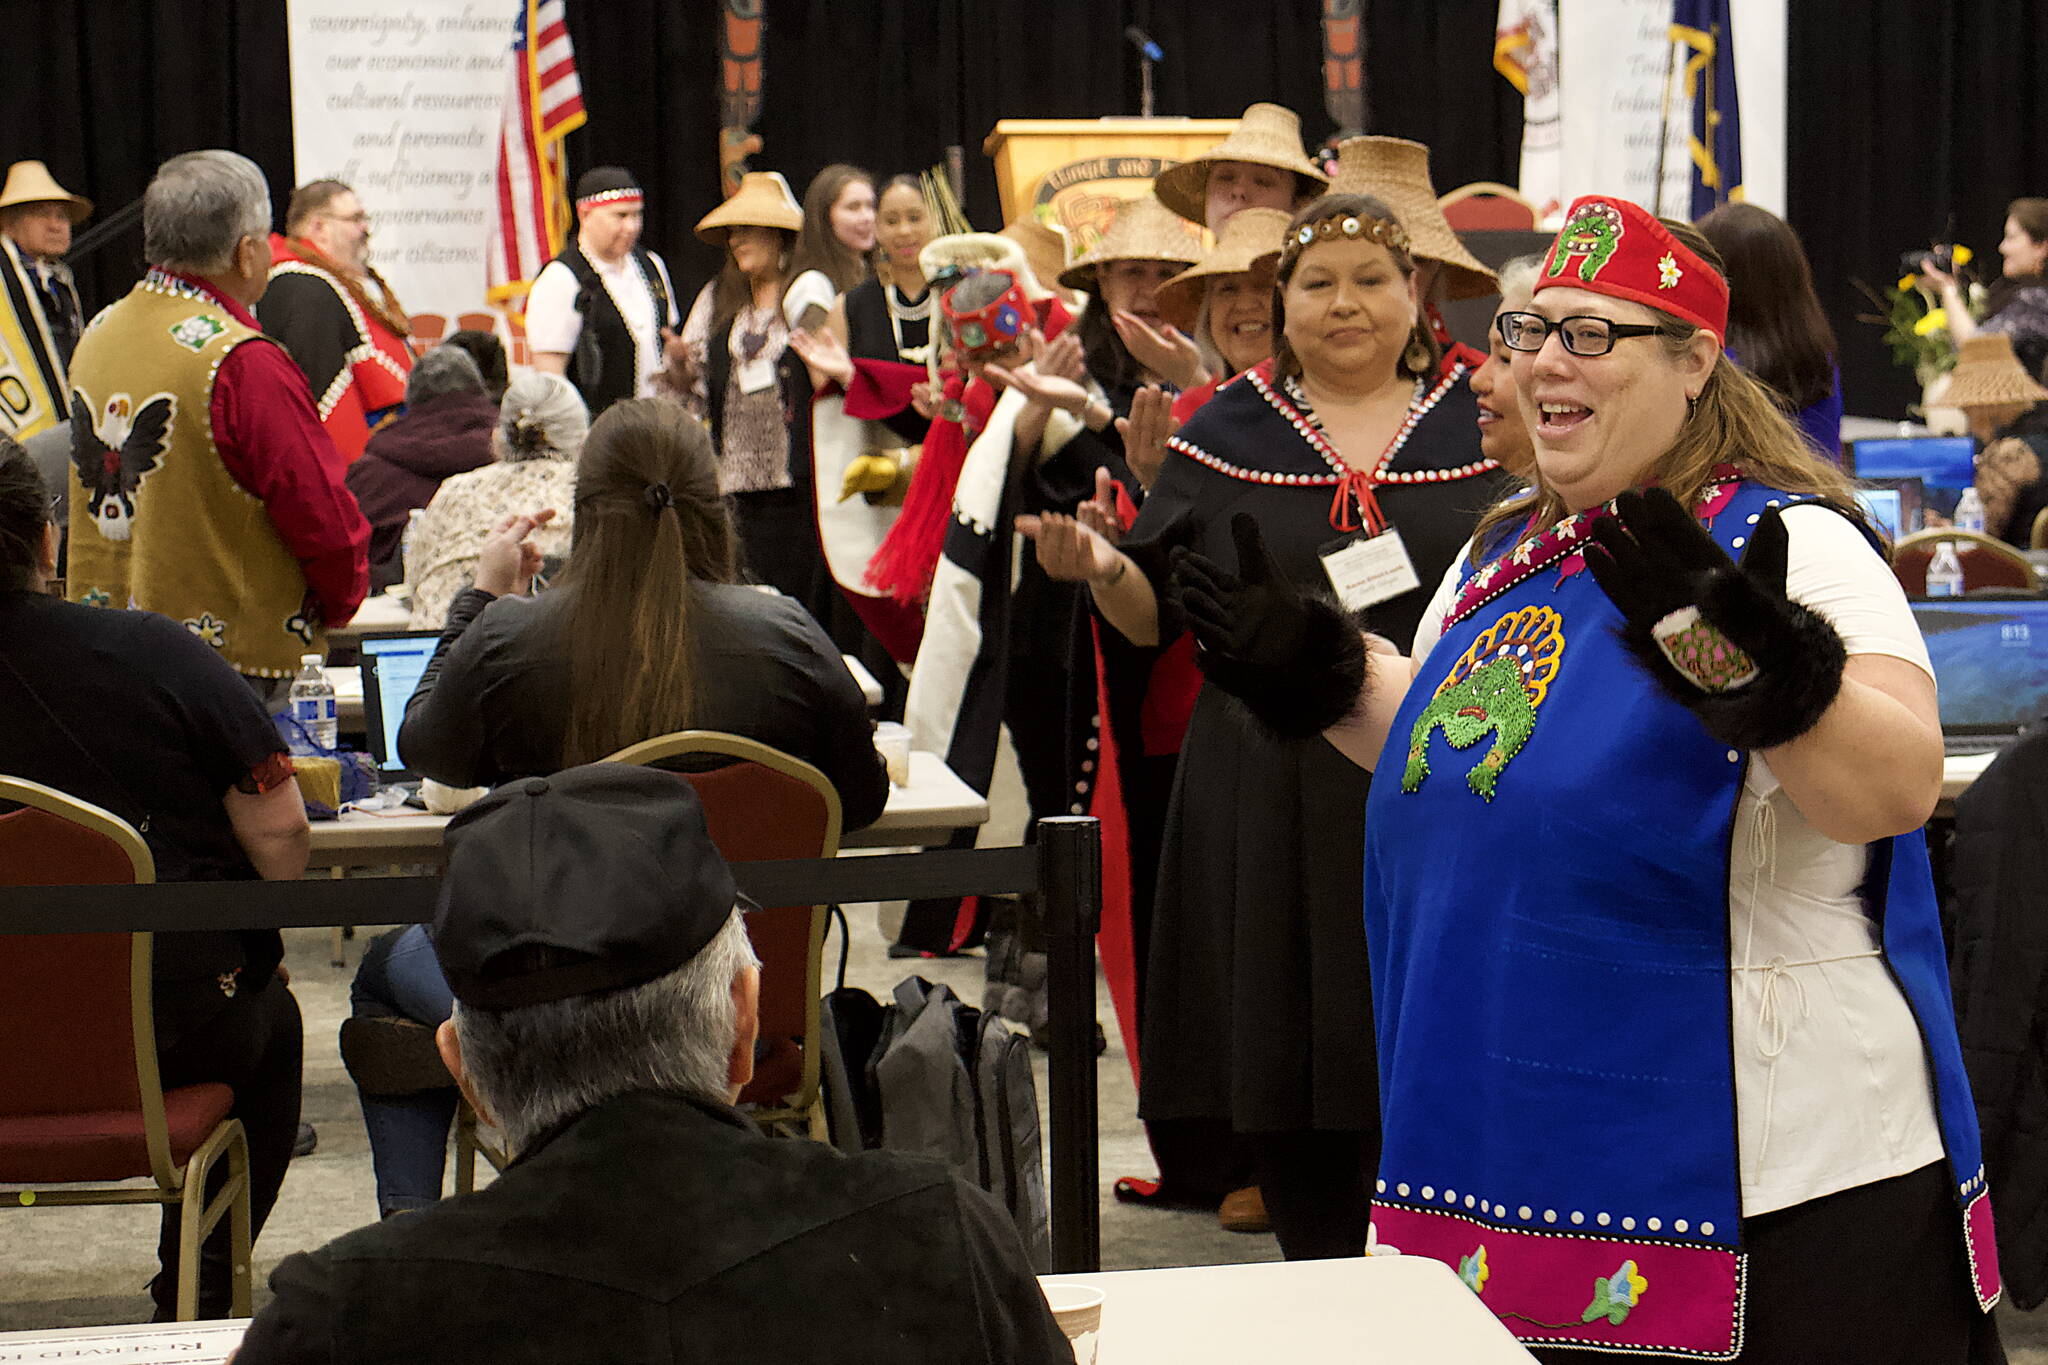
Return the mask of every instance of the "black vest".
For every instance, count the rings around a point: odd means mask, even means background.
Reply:
[[[614,402],[635,396],[638,390],[637,344],[625,319],[605,287],[603,280],[577,244],[572,241],[556,259],[568,268],[579,285],[575,308],[584,321],[566,370],[567,376],[579,391],[593,420]],[[648,251],[635,246],[631,255],[653,300],[657,329],[667,324],[671,312],[668,290]]]
[[[898,351],[896,335],[891,326],[886,288],[880,281],[870,279],[845,294],[849,354],[855,357],[922,365],[922,360],[910,360]],[[923,441],[930,428],[930,420],[919,416],[914,407],[908,407],[883,421],[886,426],[904,440],[913,444]],[[907,347],[921,347],[929,342],[929,320],[909,319],[902,324],[902,342]]]

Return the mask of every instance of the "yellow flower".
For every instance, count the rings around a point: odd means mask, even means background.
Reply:
[[[1947,327],[1946,313],[1944,308],[1936,308],[1931,310],[1914,324],[1913,330],[1915,335],[1924,337],[1929,336],[1938,331],[1945,331]]]
[[[1920,278],[1916,275],[1907,275],[1900,278],[1897,287],[1901,292],[1908,292],[1914,290],[1918,284]]]
[[[1973,258],[1974,253],[1966,246],[1958,244],[1953,248],[1953,263],[1957,268],[1967,265]]]

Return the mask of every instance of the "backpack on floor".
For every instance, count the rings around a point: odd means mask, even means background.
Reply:
[[[886,1007],[862,990],[841,987],[823,1002],[822,1059],[829,1127],[834,1143],[843,1150],[882,1149],[938,1158],[996,1197],[1011,1214],[1036,1269],[1050,1269],[1049,1223],[1036,1092],[1028,1040],[997,1016],[965,1004],[951,989],[912,975],[898,985]]]

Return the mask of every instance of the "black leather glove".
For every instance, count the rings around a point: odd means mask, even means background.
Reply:
[[[1252,514],[1239,512],[1230,523],[1241,572],[1234,575],[1200,553],[1183,547],[1173,551],[1169,590],[1200,646],[1195,661],[1209,681],[1241,701],[1268,730],[1284,738],[1312,737],[1347,717],[1360,701],[1366,678],[1366,648],[1358,625],[1333,600],[1300,590],[1289,580],[1267,549]]]
[[[1789,741],[1812,729],[1839,693],[1847,654],[1839,635],[1824,618],[1786,597],[1787,537],[1778,509],[1769,509],[1757,523],[1738,567],[1667,490],[1621,494],[1614,517],[1596,520],[1586,555],[1587,566],[1626,620],[1621,637],[1640,663],[1670,695],[1698,715],[1710,734],[1736,750],[1766,749]]]

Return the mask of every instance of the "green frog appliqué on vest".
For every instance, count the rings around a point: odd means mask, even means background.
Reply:
[[[1547,607],[1531,607],[1508,613],[1477,637],[1453,667],[1419,717],[1413,730],[1401,790],[1414,793],[1429,774],[1428,749],[1431,733],[1440,727],[1452,748],[1469,749],[1491,732],[1495,742],[1466,773],[1467,786],[1491,802],[1502,772],[1534,731],[1538,710],[1560,666],[1565,643],[1558,613]]]

